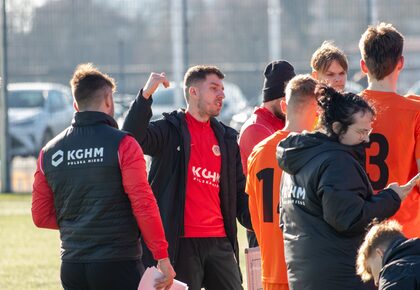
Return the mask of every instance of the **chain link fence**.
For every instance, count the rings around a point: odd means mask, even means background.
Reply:
[[[51,82],[67,84],[76,65],[83,62],[93,62],[117,80],[119,93],[134,95],[142,87],[151,71],[166,72],[169,78],[173,77],[172,65],[173,61],[171,31],[171,0],[6,0],[7,18],[8,82]],[[279,46],[280,57],[291,62],[299,73],[310,73],[309,61],[313,52],[325,40],[333,40],[348,56],[350,64],[349,79],[359,72],[358,40],[370,21],[392,22],[405,36],[406,70],[401,74],[400,86],[401,92],[405,92],[418,79],[420,67],[420,0],[403,0],[399,1],[385,0],[370,1],[362,0],[349,1],[343,0],[279,0],[276,4],[280,7],[279,20]],[[184,45],[184,61],[187,66],[203,63],[218,65],[226,74],[226,80],[238,85],[248,99],[258,96],[262,86],[264,66],[271,60],[269,56],[269,15],[273,1],[263,0],[183,0],[185,16],[183,20],[185,34]],[[16,158],[12,163],[12,185],[14,191],[30,191],[35,165],[35,158]]]

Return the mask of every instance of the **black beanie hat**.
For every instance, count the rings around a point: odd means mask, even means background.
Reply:
[[[281,98],[285,96],[285,88],[288,81],[292,79],[295,75],[294,68],[289,62],[282,60],[277,60],[279,61],[274,61],[267,65],[264,72],[265,79],[264,80],[262,92],[263,92],[263,102],[267,102],[276,99]]]

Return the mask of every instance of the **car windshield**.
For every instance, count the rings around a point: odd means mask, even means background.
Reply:
[[[24,90],[26,91],[12,91],[8,93],[8,107],[11,108],[30,108],[43,107],[44,103],[45,100],[43,96],[42,91],[28,91]]]

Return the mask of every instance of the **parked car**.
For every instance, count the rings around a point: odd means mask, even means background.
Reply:
[[[225,98],[223,101],[223,106],[220,114],[218,119],[228,125],[233,115],[239,112],[244,109],[247,105],[246,97],[244,95],[241,89],[236,84],[224,81],[224,88]],[[169,88],[159,88],[153,95],[153,103],[152,107],[153,115],[152,119],[157,119],[162,117],[162,113],[166,112],[170,112],[180,107],[186,107],[185,99],[181,93],[181,99],[177,102],[175,98],[175,92],[176,84],[172,82]]]
[[[8,104],[9,132],[11,139],[11,148],[10,152],[12,157],[17,156],[36,156],[44,145],[57,134],[70,125],[73,115],[74,109],[72,105],[72,97],[70,88],[61,84],[47,83],[12,83],[7,86],[8,92]]]
[[[113,97],[114,103],[114,119],[117,121],[119,128],[122,128],[122,125],[129,108],[131,104],[133,100],[134,102],[136,95],[115,93]]]

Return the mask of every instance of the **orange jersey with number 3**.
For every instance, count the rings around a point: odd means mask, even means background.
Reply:
[[[279,215],[278,211],[280,182],[282,171],[278,164],[276,157],[276,149],[279,142],[288,136],[289,131],[277,131],[256,145],[248,159],[248,171],[246,187],[246,191],[249,196],[249,207],[252,223],[261,251],[262,273],[262,281],[265,283],[287,284],[287,271],[284,254],[283,239],[282,231],[279,226]]]
[[[385,187],[392,182],[397,182],[402,185],[409,181],[412,177],[418,173],[418,169],[416,159],[420,159],[420,102],[412,100],[392,92],[382,92],[369,90],[365,90],[361,94],[376,107],[376,119],[373,124],[373,131],[370,137],[370,146],[367,150],[366,163],[366,169],[374,190],[379,190]],[[399,211],[395,214],[394,218],[402,224],[404,233],[409,237],[420,237],[420,196],[417,186],[402,203]]]

